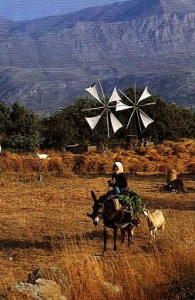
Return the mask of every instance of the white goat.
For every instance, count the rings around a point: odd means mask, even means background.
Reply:
[[[45,154],[41,154],[37,153],[37,155],[39,158],[40,159],[48,159],[46,158],[50,155]]]
[[[150,232],[151,237],[155,237],[155,234],[158,229],[163,230],[164,230],[165,224],[165,219],[162,211],[158,210],[157,210],[152,213],[149,212],[149,210],[144,208],[143,210],[143,214],[147,217],[148,225]]]

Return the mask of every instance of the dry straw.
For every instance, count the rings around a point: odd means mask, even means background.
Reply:
[[[178,173],[189,173],[194,174],[195,152],[195,141],[193,140],[183,139],[177,142],[171,142],[167,141],[160,145],[152,147],[146,148],[142,146],[136,150],[131,149],[125,150],[118,147],[118,151],[111,151],[107,154],[92,153],[75,154],[50,151],[47,159],[37,161],[33,155],[19,154],[15,154],[8,152],[4,152],[1,156],[1,170],[4,172],[11,172],[16,173],[21,172],[25,174],[32,174],[39,171],[44,174],[56,174],[64,176],[71,173],[85,175],[90,173],[93,174],[108,174],[112,172],[112,166],[115,161],[120,161],[124,166],[125,172],[133,174],[152,174],[156,173],[163,174],[167,174],[169,168],[175,168]]]

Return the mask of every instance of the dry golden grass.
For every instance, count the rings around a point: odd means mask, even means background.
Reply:
[[[30,299],[8,288],[17,281],[26,281],[28,273],[36,268],[49,267],[58,267],[69,279],[69,284],[61,287],[68,300],[73,299],[95,300],[100,299],[119,300],[137,300],[180,299],[181,293],[192,291],[194,285],[195,271],[195,242],[194,238],[195,220],[195,196],[191,194],[167,194],[158,191],[159,186],[166,181],[165,176],[129,176],[128,180],[130,188],[135,190],[152,211],[157,208],[162,209],[167,220],[165,231],[159,234],[155,240],[150,239],[146,219],[142,217],[143,223],[135,232],[134,244],[129,248],[118,240],[118,251],[113,253],[112,230],[109,231],[108,249],[104,256],[101,255],[103,246],[101,226],[94,228],[90,219],[86,217],[86,212],[91,210],[92,201],[90,197],[90,192],[93,188],[99,196],[106,191],[108,176],[98,176],[44,176],[41,183],[36,181],[36,176],[30,175],[18,175],[2,174],[0,180],[1,193],[0,202],[0,283],[0,294],[6,293],[6,299],[13,300]],[[186,187],[191,186],[195,188],[195,182],[193,177],[187,176],[182,178]],[[179,290],[178,286],[183,286],[183,291]],[[94,238],[90,239],[92,231]]]
[[[24,155],[12,154],[8,152],[1,154],[0,161],[0,166],[3,172],[9,173],[22,174],[36,174],[40,169],[41,174],[60,175],[66,176],[67,173],[73,173],[81,175],[94,174],[107,174],[111,172],[111,167],[114,161],[120,161],[122,162],[127,173],[136,174],[167,174],[168,168],[175,168],[178,173],[194,173],[195,155],[195,141],[191,140],[183,139],[177,142],[165,142],[164,144],[155,146],[154,148],[150,147],[149,148],[141,147],[136,150],[129,149],[127,150],[118,149],[118,151],[111,151],[107,154],[89,153],[79,154],[75,155],[70,153],[63,153],[51,151],[47,152],[50,156],[45,160],[40,160],[36,157],[32,155]]]

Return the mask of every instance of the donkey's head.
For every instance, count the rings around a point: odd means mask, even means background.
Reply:
[[[96,227],[97,226],[102,218],[103,206],[104,200],[104,196],[100,196],[100,197],[98,200],[97,198],[94,191],[91,191],[91,196],[93,200],[93,204],[92,209],[93,210],[91,214],[87,214],[91,219],[92,217],[93,223]]]

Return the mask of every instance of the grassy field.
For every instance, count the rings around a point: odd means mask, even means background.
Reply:
[[[103,246],[101,226],[94,228],[90,219],[86,217],[86,212],[91,210],[92,201],[90,197],[90,192],[93,188],[99,196],[106,191],[108,178],[104,176],[77,176],[73,175],[68,178],[64,177],[44,176],[43,181],[39,183],[34,176],[1,175],[0,186],[1,190],[0,209],[0,299],[31,299],[24,295],[12,292],[11,286],[18,281],[26,281],[29,272],[38,268],[49,267],[57,267],[68,279],[68,284],[61,284],[62,292],[68,299],[83,300],[112,299],[128,300],[155,299],[194,299],[195,295],[195,194],[171,193],[165,193],[159,192],[158,188],[166,179],[162,176],[129,176],[128,180],[130,188],[135,190],[142,198],[144,203],[148,203],[148,208],[152,211],[158,208],[163,210],[166,220],[165,232],[159,233],[157,239],[151,240],[146,220],[142,215],[143,224],[135,232],[134,243],[129,249],[126,244],[120,244],[120,233],[118,239],[118,251],[113,252],[112,231],[109,231],[108,249],[104,256],[101,255]],[[190,186],[195,188],[195,182],[193,177],[185,176],[184,181],[186,187]],[[90,237],[93,232],[93,239]]]

